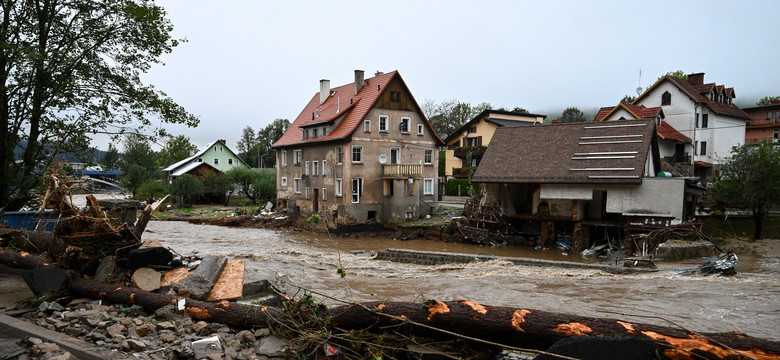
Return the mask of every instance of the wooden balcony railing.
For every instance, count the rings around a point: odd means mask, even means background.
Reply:
[[[384,164],[383,167],[383,178],[399,178],[418,177],[422,177],[423,169],[423,165],[419,164]]]
[[[460,158],[466,158],[470,152],[472,154],[472,158],[481,158],[484,154],[487,146],[466,146],[464,147],[459,147],[454,150],[454,156]]]

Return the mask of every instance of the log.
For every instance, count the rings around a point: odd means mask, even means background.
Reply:
[[[147,225],[153,214],[162,203],[166,200],[169,195],[166,196],[152,204],[146,206],[143,211],[141,215],[137,221],[133,229],[133,233],[138,241],[140,241],[143,233]]]
[[[603,318],[596,318],[519,308],[489,306],[466,300],[446,301],[430,300],[424,303],[386,302],[371,302],[331,308],[319,312],[303,311],[303,318],[314,316],[322,318],[330,317],[333,326],[344,329],[398,330],[399,325],[412,333],[428,336],[434,334],[457,334],[512,346],[545,349],[562,339],[577,336],[612,337],[648,339],[659,345],[665,356],[675,359],[753,359],[764,360],[780,358],[780,342],[762,339],[735,333],[696,333],[678,328]],[[184,310],[197,320],[211,321],[244,328],[268,326],[278,321],[290,321],[282,311],[274,308],[244,305],[224,301],[213,303],[184,298]],[[136,304],[151,312],[168,304],[175,304],[183,299],[174,296],[147,292],[136,288],[98,282],[74,276],[69,283],[69,289],[79,295],[115,303]],[[11,261],[10,266],[30,265],[39,266],[44,262],[31,255],[22,255],[8,251],[0,251],[0,261]]]
[[[176,291],[185,290],[189,293],[191,297],[202,301],[210,291],[219,277],[227,262],[227,258],[223,256],[207,255],[203,259],[193,274],[192,274],[173,286]]]

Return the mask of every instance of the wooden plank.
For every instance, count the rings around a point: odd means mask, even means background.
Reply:
[[[181,267],[165,272],[161,281],[161,286],[169,286],[182,280],[195,271],[188,271],[186,267]]]
[[[227,262],[219,277],[206,298],[206,301],[230,300],[242,298],[245,264],[243,260],[232,260]]]

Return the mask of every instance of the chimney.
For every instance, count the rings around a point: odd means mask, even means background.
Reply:
[[[227,140],[223,139],[218,140],[224,144],[222,145],[226,145],[226,141]]]
[[[322,79],[321,81],[320,79],[320,105],[324,103],[328,98],[330,94],[330,81],[326,79]]]
[[[705,73],[693,73],[687,75],[689,84],[694,85],[702,85],[704,82],[704,77]]]
[[[354,92],[356,96],[362,87],[363,87],[364,83],[364,71],[362,70],[356,70],[354,71],[355,75],[355,90]]]

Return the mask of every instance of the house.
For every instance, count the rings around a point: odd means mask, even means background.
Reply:
[[[763,141],[767,141],[780,142],[780,100],[774,100],[768,105],[742,109],[751,117],[747,124],[745,136],[745,143],[752,145],[757,144]]]
[[[543,246],[571,238],[574,249],[579,251],[595,242],[621,239],[627,246],[632,242],[625,232],[626,225],[659,226],[676,224],[685,220],[691,212],[695,195],[686,179],[678,177],[656,177],[660,163],[655,121],[643,119],[596,123],[592,122],[510,127],[498,127],[472,180],[484,184],[483,206],[497,207],[501,213],[517,222],[514,226],[528,236],[537,236]]]
[[[671,172],[678,176],[687,175],[691,174],[691,160],[690,156],[693,152],[693,143],[691,139],[678,131],[665,120],[665,116],[661,107],[648,108],[643,105],[636,105],[621,103],[613,107],[601,107],[592,121],[633,120],[641,119],[648,120],[653,120],[656,125],[656,135],[658,139],[660,157],[661,161],[661,170]]]
[[[672,127],[692,140],[694,152],[692,157],[693,171],[692,176],[698,176],[706,181],[713,177],[713,167],[718,165],[729,156],[732,147],[740,145],[744,142],[746,121],[751,118],[732,101],[736,96],[734,89],[712,83],[704,83],[704,73],[688,74],[687,80],[666,75],[637,97],[632,105],[643,105],[649,108],[661,107],[665,115],[664,121],[669,123]]]
[[[283,135],[272,147],[275,151],[277,163],[277,195],[279,205],[303,214],[319,214],[330,226],[360,224],[370,222],[385,223],[417,218],[434,212],[438,191],[435,180],[438,173],[438,156],[436,148],[444,144],[433,129],[398,71],[379,73],[374,77],[365,80],[363,70],[355,70],[355,82],[331,89],[329,80],[320,80],[320,92],[315,94]]]
[[[445,162],[446,166],[445,177],[466,178],[470,176],[479,164],[486,148],[490,142],[496,128],[506,126],[517,126],[542,124],[547,115],[542,115],[495,110],[486,110],[481,113],[454,131],[450,136],[445,139]]]
[[[169,185],[175,178],[184,174],[190,174],[200,178],[208,172],[219,172],[223,173],[235,167],[239,166],[250,167],[228,147],[225,140],[216,140],[205,147],[195,154],[185,159],[171,165],[162,170],[166,173],[166,180]]]

